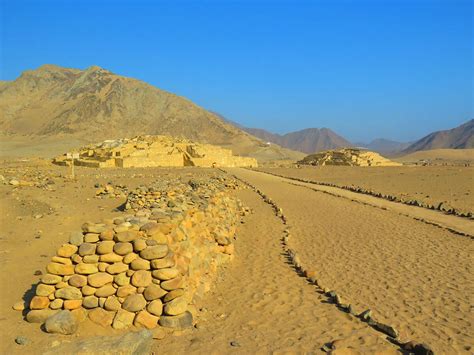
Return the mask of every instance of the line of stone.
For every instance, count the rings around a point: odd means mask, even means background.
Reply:
[[[474,235],[469,234],[437,223],[413,216],[399,212],[395,212],[403,216],[411,218],[415,220],[447,231],[458,236],[466,237],[474,240]],[[285,183],[295,186],[304,187],[314,191],[324,193],[335,197],[344,198],[353,202],[359,203],[363,205],[384,210],[387,210],[387,208],[376,206],[372,204],[354,199],[334,193],[327,191],[319,190],[310,187],[288,182]],[[343,189],[342,187],[336,186],[324,185],[306,180],[295,178],[287,177],[285,176],[258,170],[247,169],[253,171],[257,171],[261,173],[270,175],[290,180],[306,183],[331,187]],[[398,201],[388,201],[398,203]]]
[[[456,208],[443,209],[443,202],[437,204],[437,206],[416,200],[404,200],[396,196],[370,190],[367,190],[361,187],[355,186],[339,185],[331,183],[304,179],[286,176],[257,169],[249,169],[249,170],[263,173],[275,176],[280,177],[311,184],[324,186],[338,188],[356,193],[368,195],[389,201],[427,209],[441,212],[447,214],[453,215],[457,217],[474,220],[474,211],[461,212],[455,209]]]
[[[265,203],[269,204],[274,211],[276,216],[281,219],[284,225],[288,226],[284,231],[284,235],[281,240],[285,254],[295,269],[299,276],[302,276],[321,293],[325,295],[331,303],[335,305],[337,309],[352,316],[366,324],[375,330],[389,336],[388,341],[393,344],[398,346],[403,350],[416,355],[433,355],[434,353],[430,347],[424,343],[418,343],[411,341],[405,343],[398,340],[399,333],[394,327],[377,321],[372,317],[372,310],[368,309],[359,314],[355,312],[351,304],[344,302],[340,296],[334,291],[322,286],[316,277],[316,271],[310,271],[303,266],[299,257],[295,251],[289,246],[291,237],[287,219],[283,213],[283,210],[277,206],[275,202],[259,189],[255,186],[233,174],[233,177],[249,187],[261,197]],[[330,344],[326,344],[322,347],[322,351],[329,352],[336,349],[334,342]]]

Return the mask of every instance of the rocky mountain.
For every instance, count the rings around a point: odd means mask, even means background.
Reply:
[[[254,136],[259,138],[265,142],[269,142],[293,150],[305,153],[312,153],[325,150],[354,146],[351,143],[331,130],[326,128],[310,128],[294,132],[291,132],[283,135],[272,133],[264,129],[256,128],[251,128],[245,127],[233,121],[227,119],[219,115],[223,119],[237,127]]]
[[[407,154],[417,151],[436,149],[459,149],[474,148],[474,119],[473,119],[453,129],[434,132],[426,136],[415,142],[405,149],[402,153]]]
[[[371,151],[377,152],[383,154],[388,154],[388,155],[396,153],[405,149],[413,142],[404,143],[382,138],[372,140],[370,143],[353,143],[358,147],[363,147]]]
[[[0,83],[0,130],[4,136],[8,135],[51,138],[49,137],[69,137],[90,142],[148,134],[161,134],[185,138],[199,142],[224,146],[232,149],[235,154],[251,155],[256,152],[268,155],[263,151],[266,146],[263,142],[186,99],[159,89],[142,81],[117,75],[105,69],[95,66],[82,70],[66,68],[53,65],[45,65],[37,69],[26,71],[14,81]],[[289,152],[272,148],[281,157],[287,157]]]

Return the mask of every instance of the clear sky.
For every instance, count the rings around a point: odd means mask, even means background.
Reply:
[[[46,63],[83,69],[91,65],[98,65],[119,74],[140,79],[163,89],[188,98],[200,105],[247,126],[264,128],[279,133],[311,127],[329,127],[350,140],[365,141],[379,137],[401,140],[414,140],[434,130],[451,128],[474,117],[473,70],[473,0],[325,1],[257,1],[171,1],[48,1],[1,0],[1,30],[0,77],[4,80],[15,80],[25,69],[34,69]]]

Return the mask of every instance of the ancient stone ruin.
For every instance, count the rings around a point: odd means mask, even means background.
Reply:
[[[338,150],[329,150],[309,155],[300,161],[297,162],[298,164],[320,166],[330,165],[343,166],[398,166],[402,165],[398,163],[385,158],[379,154],[374,152],[355,148],[346,148]]]
[[[84,223],[80,231],[72,232],[68,242],[60,246],[46,268],[46,272],[35,290],[35,295],[26,306],[26,319],[30,322],[44,323],[47,331],[67,334],[73,332],[54,325],[55,317],[62,318],[65,309],[78,319],[87,317],[92,321],[102,326],[123,329],[133,326],[150,329],[161,327],[183,329],[192,326],[196,311],[196,304],[210,288],[216,275],[217,267],[233,258],[236,226],[242,215],[248,213],[231,194],[232,190],[240,187],[235,180],[217,175],[200,179],[177,178],[158,181],[148,186],[141,186],[129,193],[125,209],[133,214],[97,223]]]
[[[134,167],[180,167],[187,166],[210,167],[257,167],[257,162],[254,158],[234,156],[230,150],[207,144],[196,143],[183,139],[174,138],[166,136],[139,136],[131,139],[108,140],[101,143],[84,147],[79,150],[79,159],[75,159],[75,165],[98,168],[117,167],[125,168]],[[52,160],[55,164],[64,165],[71,164],[66,154]]]

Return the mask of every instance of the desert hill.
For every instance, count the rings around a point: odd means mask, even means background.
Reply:
[[[270,132],[264,129],[258,128],[253,128],[245,127],[238,123],[228,119],[221,115],[216,113],[222,119],[240,129],[264,141],[279,145],[288,149],[305,153],[312,153],[325,150],[352,146],[354,145],[328,128],[309,128],[298,131],[292,132],[282,135]]]
[[[402,152],[407,154],[422,150],[445,149],[459,149],[474,148],[474,119],[473,119],[453,129],[434,132],[413,143]]]
[[[36,138],[58,140],[62,138],[79,140],[88,142],[129,137],[146,134],[157,135],[167,135],[186,138],[194,141],[224,146],[233,150],[234,154],[256,155],[268,155],[273,158],[273,153],[264,154],[266,147],[263,142],[223,120],[185,98],[166,92],[144,82],[118,75],[97,66],[92,66],[85,70],[65,68],[53,65],[45,65],[37,69],[26,71],[14,81],[0,83],[0,129],[4,136]],[[298,154],[276,148],[277,156],[296,158]]]

